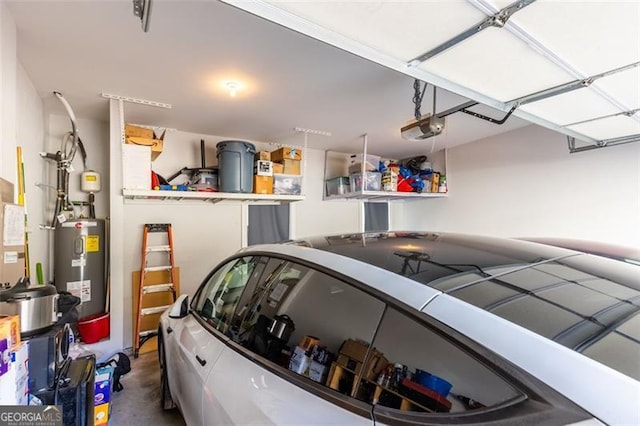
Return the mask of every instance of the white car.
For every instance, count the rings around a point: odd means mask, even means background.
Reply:
[[[159,353],[162,370],[162,408],[178,407],[188,425],[227,425],[528,424],[640,424],[640,266],[565,249],[521,241],[454,234],[416,232],[336,235],[304,241],[248,247],[221,263],[206,278],[191,301],[185,294],[162,316],[159,331]]]

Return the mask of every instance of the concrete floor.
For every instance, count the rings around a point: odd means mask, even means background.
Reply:
[[[130,355],[131,365],[131,371],[120,379],[124,388],[121,392],[113,393],[112,398],[111,416],[109,426],[168,425],[186,425],[178,409],[163,412],[160,407],[160,371],[156,352],[141,354],[136,360]]]

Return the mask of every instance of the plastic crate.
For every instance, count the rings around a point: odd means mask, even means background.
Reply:
[[[359,192],[363,190],[368,191],[381,191],[381,174],[374,172],[365,172],[364,177],[363,177],[362,173],[355,173],[350,175],[350,187],[352,192]]]

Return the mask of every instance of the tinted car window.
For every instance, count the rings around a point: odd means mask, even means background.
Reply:
[[[244,288],[254,271],[258,258],[252,257],[244,257],[231,261],[219,269],[209,277],[194,301],[192,308],[200,317],[224,333],[226,331]]]
[[[238,308],[238,313],[243,313],[239,332],[234,339],[253,352],[287,369],[338,392],[351,396],[354,384],[353,378],[338,377],[334,372],[339,364],[353,374],[360,373],[366,353],[384,311],[384,303],[349,284],[322,272],[294,262],[281,261],[268,278],[258,282],[247,304]],[[343,352],[353,356],[348,358]]]
[[[522,394],[476,359],[451,342],[424,325],[390,307],[385,313],[373,344],[386,367],[374,377],[365,377],[362,381],[359,392],[362,397],[383,406],[401,410],[411,411],[448,413],[460,412],[494,406],[514,399]]]

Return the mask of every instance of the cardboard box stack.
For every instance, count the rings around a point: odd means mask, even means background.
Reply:
[[[96,369],[94,395],[94,426],[107,425],[110,414],[110,406],[111,388],[113,372],[114,368],[110,366],[105,366]]]
[[[283,147],[275,151],[271,152],[271,159],[275,164],[279,164],[278,169],[275,173],[280,173],[284,174],[297,175],[301,175],[301,168],[300,164],[302,159],[302,150],[298,148]]]
[[[254,173],[253,192],[257,194],[273,194],[273,164],[270,155],[272,153],[265,151],[259,151],[255,154]]]

